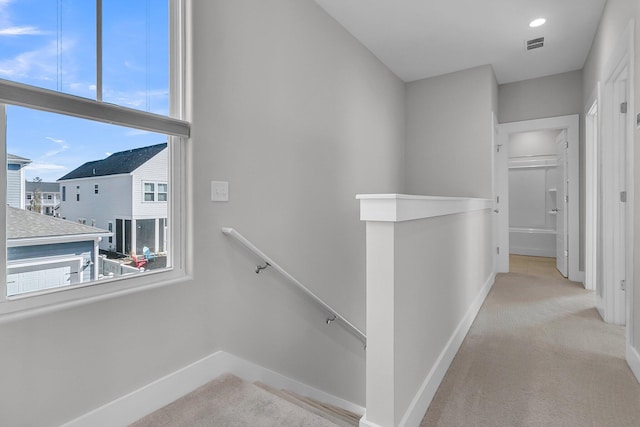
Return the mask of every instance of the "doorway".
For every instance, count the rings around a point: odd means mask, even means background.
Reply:
[[[496,187],[498,237],[498,272],[509,272],[509,254],[514,253],[524,255],[543,256],[556,258],[558,271],[571,280],[581,282],[585,279],[579,265],[579,163],[578,154],[579,132],[579,115],[570,115],[551,118],[509,123],[499,125],[498,144],[495,161],[496,168],[494,172],[498,180]]]

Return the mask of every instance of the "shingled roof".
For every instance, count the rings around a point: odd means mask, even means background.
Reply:
[[[36,189],[42,192],[48,193],[53,192],[60,192],[60,187],[59,183],[55,182],[36,182],[26,181],[26,186],[25,188],[27,192],[34,192]]]
[[[38,238],[49,237],[64,237],[84,235],[111,235],[109,231],[54,217],[7,206],[7,240]]]
[[[62,181],[72,179],[123,174],[127,174],[132,172],[152,158],[167,147],[167,143],[164,143],[156,145],[134,149],[124,151],[115,153],[104,159],[95,161],[88,162],[77,168],[59,179],[57,181]]]
[[[26,158],[15,155],[8,153],[7,154],[7,162],[10,163],[14,163],[27,164],[31,163],[31,160]]]

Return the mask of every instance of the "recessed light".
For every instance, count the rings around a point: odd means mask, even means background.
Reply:
[[[546,23],[546,19],[542,18],[538,18],[530,22],[529,26],[532,28],[538,27]]]

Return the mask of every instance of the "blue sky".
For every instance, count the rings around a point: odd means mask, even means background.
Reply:
[[[96,71],[95,0],[0,0],[0,78],[6,79],[89,98],[95,99]],[[160,114],[168,114],[168,0],[103,0],[103,101]],[[165,142],[166,136],[16,107],[7,106],[7,152],[31,159],[33,163],[26,168],[27,179],[32,180],[36,176],[48,181],[54,181],[85,162],[100,159],[114,152]]]

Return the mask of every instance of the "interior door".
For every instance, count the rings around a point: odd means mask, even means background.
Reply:
[[[563,129],[556,138],[556,151],[558,159],[557,174],[556,209],[556,263],[558,271],[566,278],[568,275],[568,232],[567,228],[568,216],[568,154],[567,131]]]

